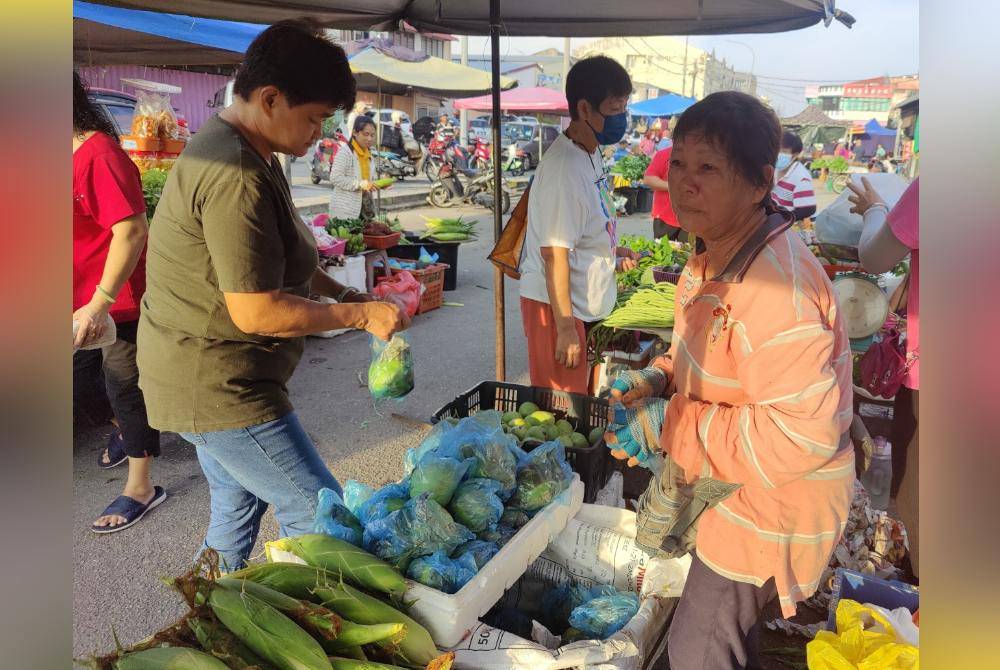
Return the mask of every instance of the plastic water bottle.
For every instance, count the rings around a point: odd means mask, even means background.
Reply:
[[[879,510],[884,510],[888,508],[892,475],[891,444],[882,436],[873,437],[874,447],[873,454],[870,466],[861,477],[861,483],[869,494],[872,507]]]

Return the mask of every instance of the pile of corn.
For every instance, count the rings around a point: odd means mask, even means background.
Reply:
[[[618,306],[601,325],[608,328],[631,329],[660,329],[669,328],[674,325],[674,303],[676,286],[668,282],[661,282],[652,285],[642,286],[632,291],[624,292],[619,295]]]
[[[96,670],[400,670],[404,668],[450,669],[454,654],[439,655],[431,636],[422,626],[400,610],[406,584],[401,574],[378,558],[334,537],[316,534],[284,539],[270,545],[301,558],[306,563],[276,562],[255,565],[220,577],[215,553],[208,549],[194,568],[185,575],[168,581],[186,600],[191,610],[178,622],[135,646],[80,663]]]
[[[430,239],[441,242],[458,241],[466,241],[475,238],[474,230],[476,225],[476,221],[469,222],[463,221],[461,216],[455,219],[441,218],[433,218],[423,217],[426,223],[427,232],[420,237],[424,239]]]

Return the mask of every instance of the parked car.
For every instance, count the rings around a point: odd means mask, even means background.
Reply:
[[[136,97],[130,94],[110,89],[93,87],[87,90],[90,101],[103,111],[113,121],[120,136],[131,135],[133,118],[136,102]],[[173,110],[179,122],[185,119],[176,107]]]
[[[541,135],[542,157],[561,132],[560,126],[550,125],[510,124],[512,133],[517,136],[514,139],[519,149],[525,153],[524,161],[526,170],[534,169],[540,161],[539,148],[539,139]]]
[[[378,111],[380,124],[392,125],[392,116],[394,112],[402,115],[402,121],[401,125],[402,129],[405,134],[412,134],[412,124],[409,116],[405,111],[390,109],[383,109]],[[370,110],[370,114],[374,114],[376,110]]]
[[[521,123],[526,123],[532,125],[539,125],[539,122],[537,118],[533,116],[520,116],[516,117],[517,121]]]
[[[488,144],[491,140],[491,127],[488,119],[484,117],[469,120],[468,137],[469,144],[474,144],[477,139]]]

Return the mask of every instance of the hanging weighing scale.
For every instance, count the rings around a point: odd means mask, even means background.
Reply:
[[[832,282],[835,296],[851,342],[851,350],[858,352],[865,352],[872,343],[874,334],[882,327],[889,315],[889,300],[878,284],[875,276],[860,272],[848,272],[836,275]]]

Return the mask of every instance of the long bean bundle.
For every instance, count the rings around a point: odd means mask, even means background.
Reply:
[[[630,293],[623,303],[619,301],[619,306],[602,322],[603,326],[610,328],[652,328],[659,329],[672,327],[674,323],[674,302],[676,285],[668,282],[661,282],[653,285],[641,287]]]

